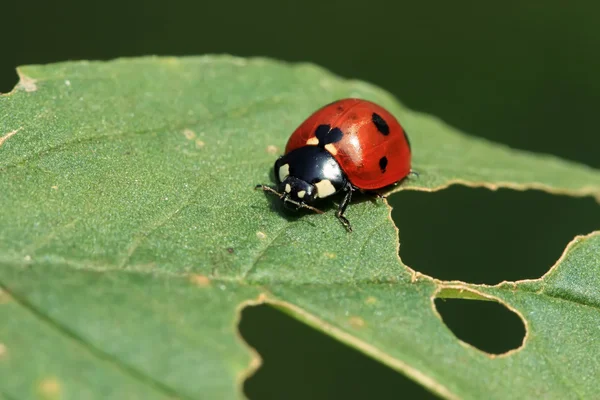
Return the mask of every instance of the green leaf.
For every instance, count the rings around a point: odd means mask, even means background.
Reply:
[[[596,393],[600,351],[598,340],[600,267],[600,235],[579,238],[553,270],[541,280],[488,286],[435,280],[412,271],[398,259],[398,235],[385,202],[354,202],[347,214],[356,231],[349,235],[330,212],[324,215],[288,216],[271,198],[253,190],[256,183],[269,183],[272,165],[292,130],[317,107],[341,97],[361,97],[376,101],[396,115],[410,133],[418,179],[412,179],[398,189],[437,190],[452,184],[523,189],[536,188],[551,192],[600,197],[600,171],[552,157],[518,151],[463,134],[432,117],[406,109],[384,91],[362,82],[344,80],[310,64],[289,65],[271,60],[210,56],[189,58],[147,58],[23,67],[19,87],[0,98],[0,335],[0,393],[9,398],[241,398],[241,383],[260,363],[237,334],[239,311],[245,304],[267,302],[378,359],[446,398],[565,398],[592,397]],[[442,322],[432,304],[434,296],[484,298],[502,302],[520,314],[529,329],[523,348],[502,356],[492,357],[458,341]]]

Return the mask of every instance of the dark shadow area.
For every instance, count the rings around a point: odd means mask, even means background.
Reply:
[[[390,204],[394,207],[392,216],[400,231],[400,256],[405,263],[417,271],[442,280],[460,280],[471,283],[495,284],[505,280],[533,279],[541,277],[558,260],[568,243],[577,235],[590,233],[600,227],[600,208],[592,197],[580,198],[552,195],[538,191],[528,191],[522,192],[505,189],[495,191],[455,186],[433,193],[405,191],[390,196]]]
[[[488,301],[457,299],[444,299],[436,298],[435,305],[444,322],[457,338],[485,352],[492,354],[501,354],[520,347],[525,336],[525,327],[519,316],[501,304],[493,301]]]
[[[15,68],[13,68],[12,74],[7,71],[5,75],[0,74],[0,95],[8,93],[13,90],[19,81],[19,78]]]
[[[387,399],[434,399],[438,398],[403,375],[269,306],[262,305],[244,309],[240,325],[240,331],[245,340],[261,354],[264,363],[255,374],[246,381],[243,389],[250,400],[282,399],[290,400],[299,399]]]

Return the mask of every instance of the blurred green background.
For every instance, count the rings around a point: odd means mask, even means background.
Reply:
[[[3,38],[0,56],[0,92],[9,92],[16,82],[15,65],[82,59],[100,59],[151,54],[172,55],[227,53],[243,56],[261,55],[292,61],[312,61],[346,77],[367,80],[388,90],[413,109],[432,113],[466,132],[518,148],[552,154],[600,168],[600,131],[597,112],[600,105],[600,1],[527,0],[482,1],[404,1],[400,0],[292,1],[120,1],[84,2],[73,0],[54,2],[32,0],[28,2],[0,2]],[[407,265],[435,277],[493,284],[505,280],[540,277],[554,262],[572,237],[600,228],[600,207],[590,198],[578,199],[535,192],[496,191],[455,187],[436,193],[402,192],[391,199],[402,242],[400,253]],[[245,310],[241,328],[244,337],[264,355],[264,367],[245,384],[249,398],[366,398],[428,398],[426,391],[385,367],[266,306]],[[493,353],[517,346],[523,335],[522,325],[509,312],[494,304],[456,301],[437,302],[444,319],[459,337]]]

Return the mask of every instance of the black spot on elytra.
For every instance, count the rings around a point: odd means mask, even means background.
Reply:
[[[316,128],[315,132],[315,136],[319,139],[319,142],[323,141],[326,136],[330,130],[331,129],[330,125],[320,125]]]
[[[324,125],[319,125],[315,131],[315,135],[319,141],[318,145],[321,147],[331,143],[335,143],[341,140],[343,136],[343,132],[338,128],[333,128],[332,130],[330,125]]]
[[[379,161],[379,166],[383,174],[386,170],[386,168],[388,164],[388,160],[386,156],[383,156]]]
[[[409,148],[410,151],[411,149],[411,144],[407,134],[406,130],[403,129],[403,132],[404,136]]]
[[[328,137],[327,145],[328,144],[337,142],[341,140],[343,136],[343,132],[338,128],[334,128],[329,132]]]
[[[376,127],[378,131],[384,135],[388,135],[390,132],[389,127],[385,120],[379,115],[377,113],[373,113],[372,116],[372,121]]]

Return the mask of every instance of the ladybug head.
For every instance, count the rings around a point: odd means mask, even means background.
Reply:
[[[312,204],[318,196],[316,187],[299,178],[287,176],[278,186],[278,190],[266,185],[257,185],[255,189],[262,189],[263,191],[272,193],[278,196],[283,202],[285,207],[289,209],[296,210],[303,208],[308,209],[314,212],[321,214],[324,212],[312,206]]]
[[[281,198],[287,208],[295,210],[302,208],[304,204],[309,205],[313,204],[317,196],[317,191],[315,186],[301,179],[292,176],[288,176],[279,184],[278,189],[282,195]]]

